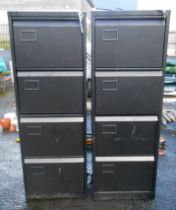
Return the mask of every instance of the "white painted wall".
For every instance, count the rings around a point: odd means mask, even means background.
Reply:
[[[138,0],[138,5],[137,9],[140,10],[150,10],[154,9],[158,10],[162,9],[163,10],[169,10],[167,9],[171,10],[170,28],[170,30],[172,30],[176,31],[176,1],[174,0],[152,0],[154,1],[150,0]]]
[[[5,11],[1,11],[0,9],[0,24],[7,24],[8,23],[7,12]]]

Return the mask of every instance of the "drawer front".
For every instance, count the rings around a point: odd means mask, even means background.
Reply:
[[[159,127],[158,121],[157,117],[133,117],[96,117],[95,120],[96,121],[95,126],[95,154],[98,156],[114,156],[141,155],[154,155],[154,145],[156,140]]]
[[[126,162],[120,161],[118,162],[96,162],[95,165],[94,186],[95,192],[98,191],[102,191],[100,192],[107,191],[152,191],[153,179],[153,169],[154,167],[153,162]],[[130,157],[126,158],[129,159]]]
[[[70,160],[66,158],[64,159],[59,159],[55,158],[57,159],[40,159],[44,161],[40,161],[38,158],[35,162],[25,161],[24,169],[26,182],[26,191],[28,196],[33,195],[56,195],[60,193],[83,193],[84,191],[84,169],[83,158],[70,158]],[[61,163],[66,161],[65,160],[69,161],[65,163]],[[74,162],[72,164],[72,161],[76,161]],[[50,160],[52,161],[47,161]]]
[[[129,19],[125,17],[125,19],[117,20],[119,19],[103,19],[95,21],[95,31],[94,35],[95,39],[95,48],[94,46],[95,54],[95,68],[141,68],[146,68],[163,67],[163,50],[165,35],[165,19],[147,19],[143,18],[139,19]]]
[[[134,115],[143,114],[152,115],[160,113],[160,106],[161,108],[163,90],[162,89],[163,83],[162,72],[103,72],[96,72],[95,85],[95,109],[96,115]]]
[[[25,68],[29,68],[32,70],[36,68],[52,68],[78,68],[83,69],[83,35],[80,30],[79,20],[31,20],[14,20],[13,23],[14,43],[15,47],[16,61],[16,66],[18,70],[25,70]]]
[[[53,113],[64,114],[79,114],[83,113],[83,74],[80,72],[23,72],[19,72],[18,75],[18,80],[20,103],[20,110],[22,114],[41,114],[50,113],[55,114]]]
[[[23,156],[27,157],[34,156],[82,156],[83,154],[84,130],[83,117],[67,117],[59,118],[20,118],[20,124],[21,144]]]

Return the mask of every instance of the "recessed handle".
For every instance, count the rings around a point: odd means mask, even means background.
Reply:
[[[36,34],[36,30],[21,30],[20,33],[20,40],[24,42],[29,42],[38,40],[37,39]]]
[[[105,91],[117,91],[118,89],[118,81],[116,80],[102,80],[102,90]]]
[[[31,91],[36,91],[40,90],[40,84],[39,80],[24,80],[24,90]]]
[[[30,166],[31,171],[31,175],[34,176],[44,176],[45,175],[44,166]]]
[[[105,41],[118,41],[118,30],[116,29],[106,29],[102,31],[102,40]]]
[[[116,124],[103,124],[102,127],[102,133],[103,135],[110,134],[116,135],[117,131],[117,127]]]
[[[42,135],[42,126],[27,126],[27,135]]]
[[[104,174],[115,174],[116,172],[116,165],[114,164],[110,164],[106,163],[108,164],[102,164],[101,167],[103,169],[100,171]]]

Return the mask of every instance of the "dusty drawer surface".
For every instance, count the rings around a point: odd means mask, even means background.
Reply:
[[[95,20],[94,32],[95,48],[94,46],[95,54],[95,66],[97,69],[106,68],[138,68],[142,67],[144,68],[163,67],[163,52],[165,41],[165,18],[149,18],[145,17],[137,18],[126,16],[120,18],[116,17],[112,18],[106,17],[99,19]]]
[[[35,117],[31,118],[21,118],[20,123],[21,143],[23,156],[27,157],[38,156],[79,156],[83,155],[84,135],[84,121],[83,117]]]
[[[31,159],[25,159],[24,164],[25,162],[24,169],[24,170],[26,178],[26,185],[27,195],[33,195],[31,194],[42,195],[52,195],[62,193],[83,193],[84,191],[84,165],[83,163],[84,159],[82,158],[62,158],[48,159],[44,158],[46,159],[32,159],[32,161],[29,160]]]
[[[95,108],[96,115],[124,115],[122,114],[128,115],[149,114],[147,115],[160,113],[159,107],[161,106],[162,98],[162,84],[163,86],[162,72],[137,72],[139,71],[130,72],[96,72],[95,75]]]
[[[83,39],[83,35],[80,30],[79,19],[69,20],[34,20],[30,20],[28,17],[28,20],[13,20],[13,32],[15,49],[16,57],[16,68],[19,70],[25,70],[25,68],[31,68],[31,70],[38,68],[78,68],[83,69],[83,54],[84,50]]]
[[[75,114],[79,114],[83,113],[83,100],[84,96],[83,94],[84,90],[83,73],[81,72],[18,72],[18,79],[19,93],[20,101],[19,99],[21,113],[25,114],[42,114],[46,113]]]
[[[126,161],[122,161],[122,159],[117,162],[107,161],[103,162],[103,158],[102,157],[102,162],[95,162],[94,170],[95,168],[94,186],[95,192],[98,191],[152,191],[153,179],[153,169],[154,167],[153,162],[138,162],[139,160],[132,162],[127,162],[131,159],[127,156]],[[104,160],[106,159],[105,157]]]
[[[118,155],[122,156],[131,155],[150,155],[154,154],[155,148],[155,144],[158,132],[159,127],[158,118],[157,116],[130,116],[108,117],[95,117],[95,154],[101,156],[114,156]]]

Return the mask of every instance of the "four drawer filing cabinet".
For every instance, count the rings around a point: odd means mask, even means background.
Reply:
[[[95,199],[130,198],[154,198],[155,192],[156,176],[162,103],[164,71],[166,56],[169,21],[170,11],[98,11],[92,12],[92,118],[94,146],[93,151],[94,156],[93,193]],[[76,197],[84,195],[86,191],[85,143],[86,133],[86,102],[85,43],[85,16],[75,12],[10,12],[9,17],[15,84],[15,88],[17,108],[20,132],[22,159],[26,192],[27,198],[62,197]]]
[[[162,102],[163,86],[163,80],[166,55],[169,15],[169,11],[105,11],[101,12],[92,12],[92,46],[93,104],[93,124],[94,146],[94,199],[124,198],[144,198],[148,197],[153,198],[155,193],[155,189],[157,162],[157,152],[159,137]]]
[[[85,191],[85,158],[84,154],[85,126],[85,68],[84,55],[85,49],[84,44],[83,21],[77,13],[45,12],[10,12],[9,16],[14,70],[17,108],[19,119],[22,157],[25,185],[27,198],[62,197],[73,197],[82,196]]]

